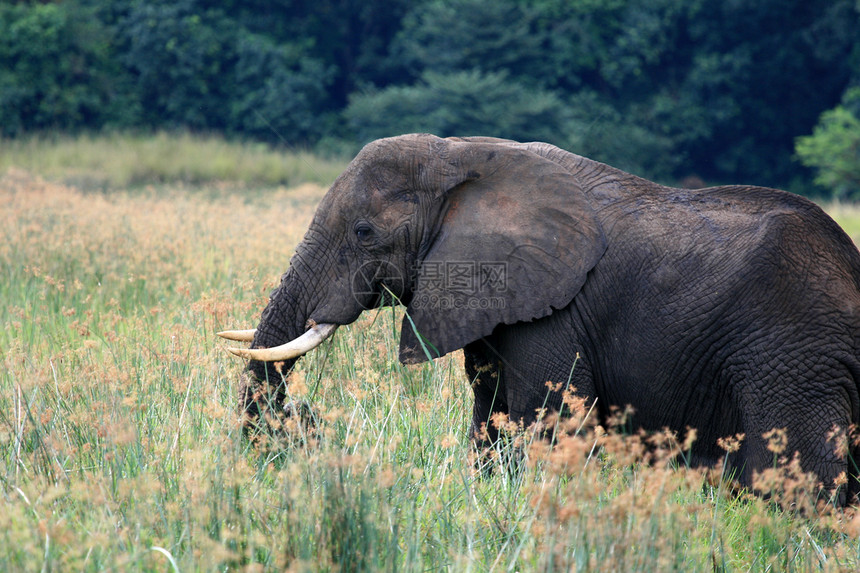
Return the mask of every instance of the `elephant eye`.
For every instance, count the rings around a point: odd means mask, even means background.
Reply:
[[[355,228],[355,234],[359,240],[365,240],[369,238],[373,233],[373,229],[368,224],[364,223],[358,223]]]

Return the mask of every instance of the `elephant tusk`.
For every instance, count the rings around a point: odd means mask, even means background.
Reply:
[[[216,333],[217,335],[228,340],[243,342],[251,342],[256,332],[256,329],[250,329],[248,330],[227,330]]]
[[[228,351],[235,355],[243,358],[266,362],[282,361],[299,357],[320,345],[326,339],[332,335],[339,325],[324,323],[315,325],[299,337],[285,344],[276,347],[261,349],[227,348]]]

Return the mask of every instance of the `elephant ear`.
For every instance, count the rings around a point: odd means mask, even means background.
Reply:
[[[444,213],[436,235],[415,276],[413,295],[408,305],[401,332],[400,358],[403,363],[417,363],[446,354],[490,334],[499,325],[539,319],[569,304],[585,283],[587,273],[593,268],[606,250],[606,239],[596,215],[576,178],[556,164],[526,150],[487,142],[473,143],[448,143],[446,171],[462,173],[462,178],[452,176],[441,194]]]

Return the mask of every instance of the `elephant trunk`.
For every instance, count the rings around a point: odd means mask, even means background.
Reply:
[[[283,409],[286,395],[285,379],[299,357],[321,343],[334,332],[336,325],[328,324],[316,324],[309,320],[316,301],[303,300],[303,296],[317,292],[311,282],[300,276],[298,271],[304,266],[295,259],[290,269],[284,276],[278,288],[273,291],[256,329],[243,331],[225,331],[221,337],[239,341],[251,341],[250,348],[227,348],[234,354],[250,360],[240,382],[239,393],[239,414],[243,416],[246,429],[252,428],[266,411],[278,416]]]

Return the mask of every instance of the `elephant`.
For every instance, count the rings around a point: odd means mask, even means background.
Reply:
[[[251,424],[266,405],[259,388],[265,380],[280,380],[298,358],[367,309],[397,302],[405,306],[398,358],[404,363],[421,363],[462,348],[466,373],[475,394],[470,435],[478,448],[499,437],[489,421],[496,412],[528,425],[542,409],[559,410],[563,397],[556,383],[565,381],[604,418],[617,408],[632,407],[629,426],[648,431],[696,429],[690,460],[696,466],[713,466],[727,460],[741,485],[752,489],[754,473],[774,465],[774,456],[764,435],[775,428],[785,432],[788,450],[841,505],[855,501],[858,491],[856,443],[846,438],[847,447],[835,447],[835,434],[849,436],[860,420],[860,253],[845,232],[813,202],[785,191],[755,186],[721,186],[694,190],[666,187],[546,143],[479,137],[442,138],[428,134],[409,134],[374,141],[365,145],[323,196],[308,230],[266,306],[256,330],[222,332],[227,339],[251,341],[250,347],[229,350],[249,360],[240,391],[240,410]],[[717,442],[740,433],[746,436],[738,449],[727,455]],[[282,388],[273,401],[284,401]]]

